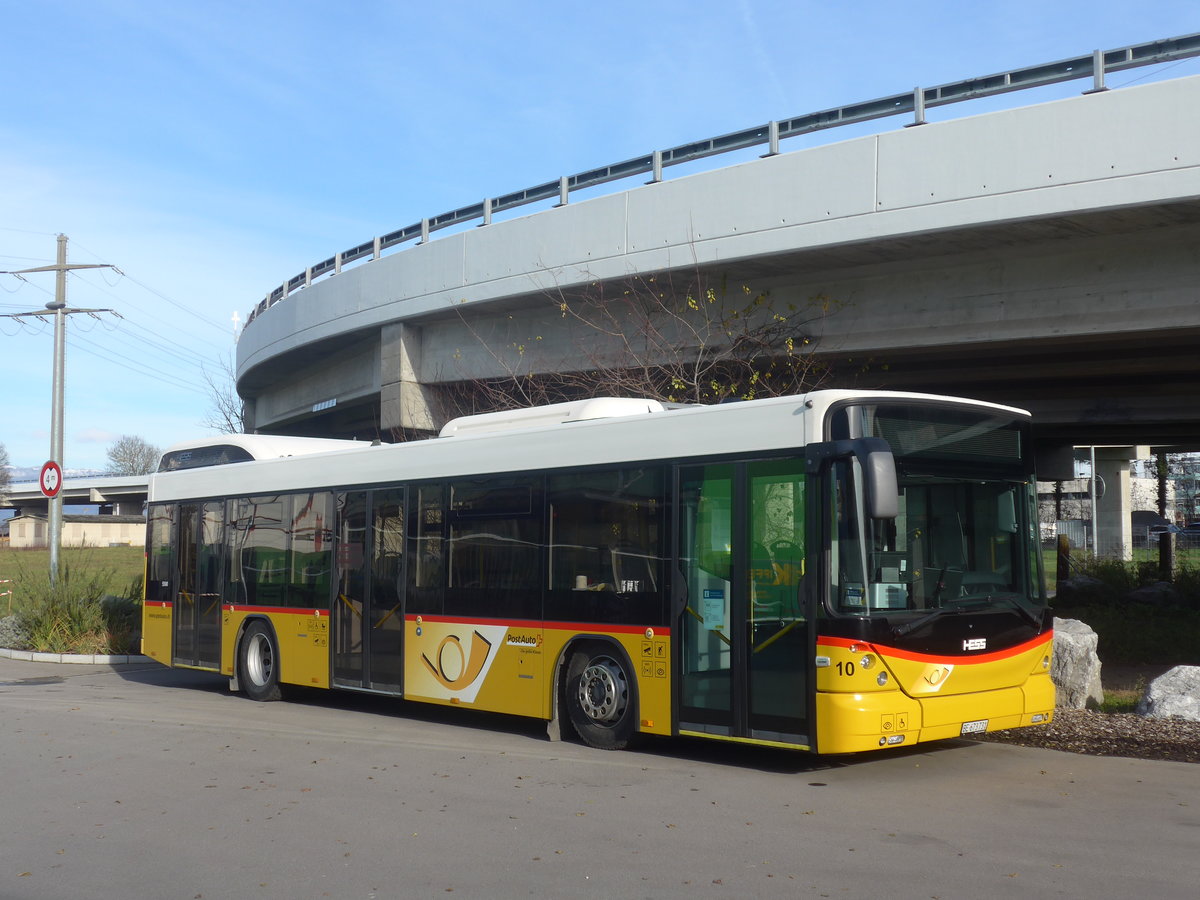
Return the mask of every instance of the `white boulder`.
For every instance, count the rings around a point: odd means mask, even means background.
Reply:
[[[1092,628],[1080,620],[1055,618],[1053,622],[1054,634],[1051,676],[1057,690],[1056,703],[1058,707],[1073,709],[1098,709],[1103,702],[1104,696],[1101,681],[1101,663],[1097,653],[1098,636]]]
[[[1137,713],[1150,717],[1174,717],[1200,722],[1200,666],[1181,666],[1173,668],[1151,682],[1146,689],[1136,708]]]

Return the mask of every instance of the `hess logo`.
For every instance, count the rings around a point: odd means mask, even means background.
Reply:
[[[961,648],[965,651],[974,651],[985,650],[987,646],[987,642],[986,638],[973,638],[963,640]]]
[[[456,635],[447,635],[439,644],[432,660],[424,653],[421,657],[422,662],[437,682],[449,690],[460,690],[465,688],[478,678],[483,669],[492,645],[490,641],[475,630],[471,635],[469,649],[464,649],[462,639]]]

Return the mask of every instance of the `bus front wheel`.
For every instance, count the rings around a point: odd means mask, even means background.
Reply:
[[[276,645],[270,628],[260,621],[255,621],[248,626],[240,644],[239,681],[247,696],[256,701],[278,701],[282,694],[278,677],[279,658]]]
[[[588,745],[599,749],[618,750],[628,748],[635,738],[636,686],[622,660],[606,649],[595,647],[574,652],[570,660],[567,672],[565,699],[570,720],[579,737]]]

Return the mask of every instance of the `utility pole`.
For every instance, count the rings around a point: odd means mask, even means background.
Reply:
[[[67,264],[67,236],[61,233],[57,237],[57,264],[14,271],[0,271],[0,273],[21,276],[25,274],[54,271],[56,275],[55,300],[45,303],[46,310],[5,315],[10,318],[39,317],[54,317],[54,349],[51,439],[51,460],[63,468],[63,438],[66,316],[73,314],[87,314],[97,319],[97,313],[113,312],[109,309],[66,308],[66,275],[69,270],[96,268],[113,268],[108,264]],[[57,585],[62,532],[63,499],[61,491],[48,500],[49,562],[49,574],[51,585]]]

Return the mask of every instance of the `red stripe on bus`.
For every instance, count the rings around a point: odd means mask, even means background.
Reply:
[[[934,655],[905,650],[864,640],[854,640],[837,637],[821,636],[817,638],[818,649],[823,645],[847,648],[852,646],[864,649],[869,648],[880,655],[933,664],[968,664],[992,662],[1013,657],[1028,652],[1052,641],[1053,633],[1047,632],[1014,647],[988,653],[965,655]]]
[[[170,601],[144,601],[145,605],[150,607],[171,608],[174,602]]]
[[[330,615],[329,610],[313,609],[303,609],[280,607],[245,605],[239,604],[235,605],[223,605],[222,609],[226,612],[246,612],[280,614],[291,614],[317,617]]]
[[[519,628],[600,632],[614,634],[644,634],[647,628],[651,628],[656,636],[670,636],[670,629],[664,626],[618,625],[607,624],[532,620],[516,620],[417,614],[409,614],[404,617],[406,621],[415,623],[418,619],[423,623],[499,625],[513,628]]]

